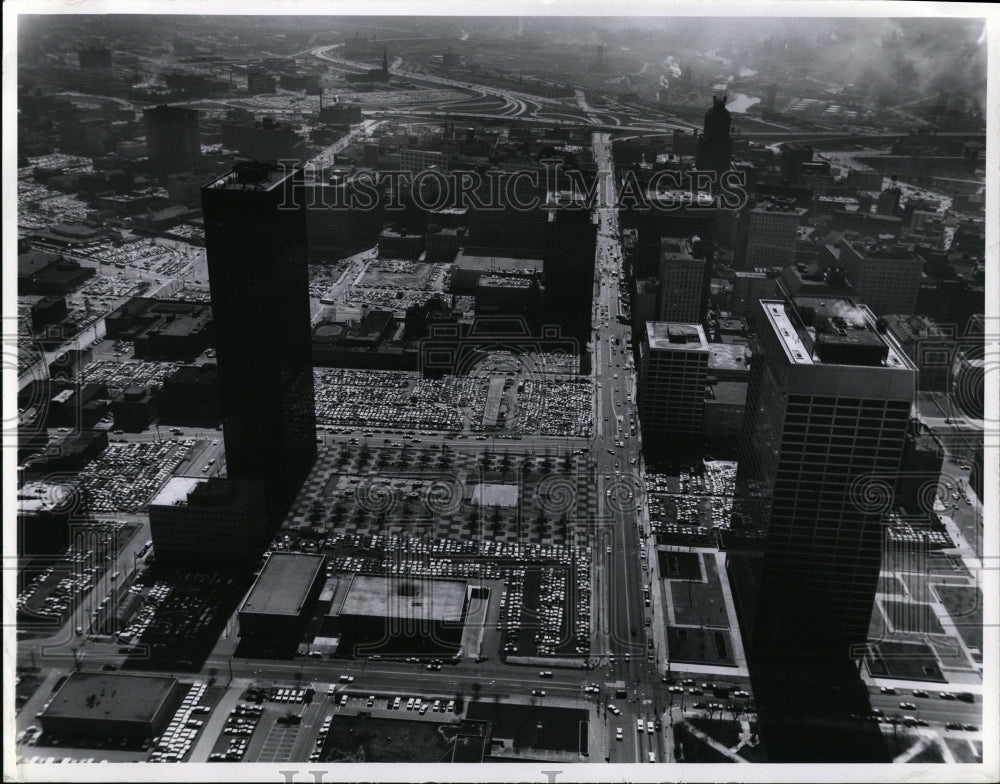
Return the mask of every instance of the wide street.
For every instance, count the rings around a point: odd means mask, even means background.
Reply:
[[[642,553],[647,532],[642,529],[639,513],[644,488],[641,451],[636,406],[636,380],[631,355],[631,330],[617,321],[622,312],[623,258],[616,209],[599,205],[594,307],[595,440],[593,450],[601,502],[600,520],[609,522],[610,539],[604,545],[596,570],[604,569],[606,615],[599,627],[608,632],[605,665],[611,681],[623,681],[628,693],[627,700],[617,699],[616,706],[624,713],[608,723],[613,762],[645,762],[649,751],[653,751],[657,760],[667,760],[663,734],[637,733],[636,720],[654,720],[654,710],[666,707],[658,704],[657,692],[662,689],[658,664],[665,653],[651,631],[656,627],[650,595],[644,592],[656,578],[655,548],[651,544],[644,560]],[[600,172],[612,172],[610,135],[605,133],[594,133],[595,160]],[[620,726],[629,740],[620,751],[613,741],[615,729]],[[603,205],[615,204],[615,182],[609,177],[605,178],[609,189]]]

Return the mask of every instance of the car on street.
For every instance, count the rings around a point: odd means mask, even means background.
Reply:
[[[546,693],[544,690],[538,689],[533,689],[532,691],[532,695],[535,696],[541,697],[545,697]]]
[[[928,697],[928,693],[925,691],[917,689],[912,692],[914,697],[923,698]]]
[[[616,740],[621,741],[623,740],[623,732],[622,728],[616,728]]]

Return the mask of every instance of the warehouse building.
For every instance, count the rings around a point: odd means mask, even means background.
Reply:
[[[269,557],[239,610],[240,637],[259,642],[296,643],[303,630],[312,606],[318,598],[323,582],[324,556],[297,553],[275,552]]]
[[[350,657],[376,654],[409,655],[456,654],[461,644],[470,585],[463,580],[428,579],[374,576],[355,576],[346,591],[337,590],[324,625],[324,636],[341,638],[338,653]]]
[[[181,701],[181,686],[175,677],[105,673],[73,672],[65,681],[41,715],[43,733],[65,736],[101,738],[114,737],[140,740],[160,734],[169,722]]]

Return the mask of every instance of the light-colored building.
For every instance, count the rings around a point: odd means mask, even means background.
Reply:
[[[414,174],[426,170],[434,168],[440,171],[448,171],[450,158],[445,152],[421,150],[404,147],[399,147],[400,169]]]
[[[776,266],[784,267],[795,263],[796,243],[800,221],[807,211],[794,205],[767,201],[750,208],[745,268],[752,269],[759,267]]]

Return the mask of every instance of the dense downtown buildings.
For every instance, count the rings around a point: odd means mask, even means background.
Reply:
[[[415,764],[508,763],[511,779],[572,778],[570,764],[610,765],[599,778],[719,780],[789,774],[825,780],[836,763],[862,764],[871,780],[896,780],[930,766],[950,780],[996,780],[995,595],[990,379],[993,266],[987,193],[986,48],[983,22],[964,7],[954,17],[669,19],[116,15],[17,17],[16,149],[17,277],[8,402],[17,404],[10,526],[18,548],[6,571],[14,716],[10,778],[59,778],[66,763],[156,763],[246,762],[239,775],[322,778],[345,762],[361,777],[417,776]],[[481,769],[435,768],[469,780]]]

